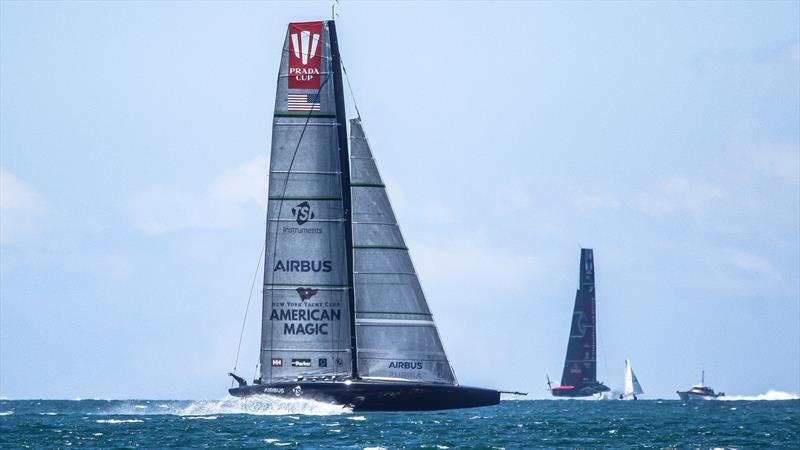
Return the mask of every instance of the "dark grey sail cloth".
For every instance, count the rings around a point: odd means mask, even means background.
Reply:
[[[596,331],[594,267],[592,249],[581,249],[581,256],[579,274],[579,289],[577,290],[563,374],[562,374],[561,386],[579,386],[597,383],[596,374]]]
[[[445,353],[437,330],[383,184],[359,118],[351,120],[351,177],[355,295],[356,303],[355,311],[358,367],[362,378],[400,379],[419,382],[456,384],[456,380]]]
[[[321,50],[319,89],[289,89],[287,80],[289,59],[291,26],[284,44],[277,87],[272,135],[267,220],[260,365],[261,381],[265,383],[298,376],[325,375],[351,376],[350,329],[351,312],[348,307],[346,249],[339,151],[328,23],[324,22],[321,34],[310,36],[313,51]],[[309,43],[307,34],[297,41]],[[295,103],[291,108],[287,98],[293,99]]]

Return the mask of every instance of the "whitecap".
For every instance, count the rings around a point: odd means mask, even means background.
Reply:
[[[351,416],[353,417],[349,417],[346,419],[350,420],[359,421],[363,421],[367,419],[363,416]]]
[[[149,407],[145,405],[144,405],[134,405],[134,408],[139,409],[145,409]]]
[[[212,416],[184,416],[185,419],[194,420],[214,420],[218,419],[218,416]]]
[[[43,415],[52,416],[58,415],[58,413],[56,412],[42,412],[44,413],[39,413],[39,415]]]
[[[268,415],[307,415],[335,415],[352,413],[351,409],[339,405],[316,401],[309,399],[295,398],[291,399],[266,395],[256,395],[247,397],[238,397],[228,396],[222,400],[212,401],[196,401],[174,412],[176,415],[187,416],[233,414]]]
[[[14,414],[14,411],[2,411],[1,413],[0,411],[0,416],[8,416]]]
[[[124,423],[141,423],[145,421],[138,419],[100,419],[95,421],[98,423],[117,424]]]

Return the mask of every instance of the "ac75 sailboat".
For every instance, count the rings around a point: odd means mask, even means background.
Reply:
[[[260,374],[252,384],[232,373],[239,386],[228,390],[234,397],[261,394],[320,400],[350,406],[357,410],[429,410],[485,406],[499,403],[500,391],[459,385],[447,357],[394,214],[359,118],[350,121],[350,140],[347,136],[341,61],[334,21],[289,23],[278,78],[272,137],[267,217],[260,359]]]
[[[602,383],[597,381],[596,374],[596,357],[597,353],[596,342],[595,287],[593,253],[592,249],[581,249],[579,276],[579,286],[576,296],[565,362],[560,386],[550,386],[549,376],[548,382],[552,395],[556,397],[585,397],[609,391],[610,389]]]

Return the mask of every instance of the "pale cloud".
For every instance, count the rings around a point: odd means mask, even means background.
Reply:
[[[47,204],[44,199],[33,186],[12,174],[5,167],[0,167],[0,244],[10,244],[17,243],[32,234],[41,227],[42,215],[47,211]]]
[[[751,88],[755,85],[770,86],[770,87],[781,86],[795,90],[798,80],[798,62],[800,58],[800,42],[795,40],[780,42],[773,42],[759,47],[746,50],[727,50],[700,54],[695,57],[693,65],[696,69],[722,79],[735,79]]]
[[[772,278],[779,278],[779,274],[777,268],[772,263],[765,259],[746,252],[737,252],[732,255],[732,262],[735,267],[750,274],[760,276],[766,276]]]
[[[161,233],[185,229],[226,229],[241,227],[246,219],[247,208],[259,206],[263,209],[266,204],[267,182],[267,157],[260,156],[235,168],[224,172],[215,178],[203,193],[187,193],[161,187],[153,187],[134,196],[128,203],[125,209],[137,229],[149,233]]]
[[[226,199],[238,202],[242,202],[253,201],[259,204],[263,204],[267,190],[267,174],[268,166],[266,157],[260,156],[234,169],[226,171],[214,180],[211,187],[212,196],[222,199]]]
[[[591,210],[604,209],[619,210],[622,206],[622,202],[617,199],[603,196],[580,194],[575,197],[574,202],[578,209],[585,210]]]
[[[461,234],[441,239],[437,239],[435,243],[416,243],[411,247],[417,273],[425,274],[425,277],[442,284],[476,287],[483,282],[506,289],[518,288],[530,283],[531,279],[540,267],[539,261],[529,254],[504,250],[480,235]],[[492,276],[486,277],[488,268],[502,268],[502,270],[491,270]]]
[[[764,145],[757,149],[752,156],[754,167],[780,177],[796,182],[800,181],[800,149],[795,147],[774,145],[768,146]]]
[[[702,182],[690,180],[679,176],[675,176],[660,183],[654,192],[639,195],[635,200],[637,207],[646,213],[656,216],[675,213],[698,213],[702,211],[710,204],[723,196],[724,192],[722,188]]]
[[[428,224],[448,224],[456,222],[456,214],[452,208],[439,200],[427,198],[414,199],[413,206],[402,187],[392,177],[384,177],[384,180],[389,198],[398,221],[402,226],[405,218]]]

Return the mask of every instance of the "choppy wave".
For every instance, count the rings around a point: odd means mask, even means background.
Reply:
[[[221,400],[213,401],[196,401],[173,412],[178,415],[195,416],[227,414],[276,415],[334,415],[348,413],[352,411],[339,405],[332,404],[306,399],[289,399],[264,395],[240,398],[229,396]]]
[[[111,424],[134,423],[143,423],[144,421],[140,419],[100,419],[95,421],[97,423]]]
[[[754,401],[787,400],[796,400],[800,399],[800,395],[797,394],[774,390],[770,390],[766,393],[753,396],[744,396],[726,395],[718,398],[719,400],[734,401]]]

